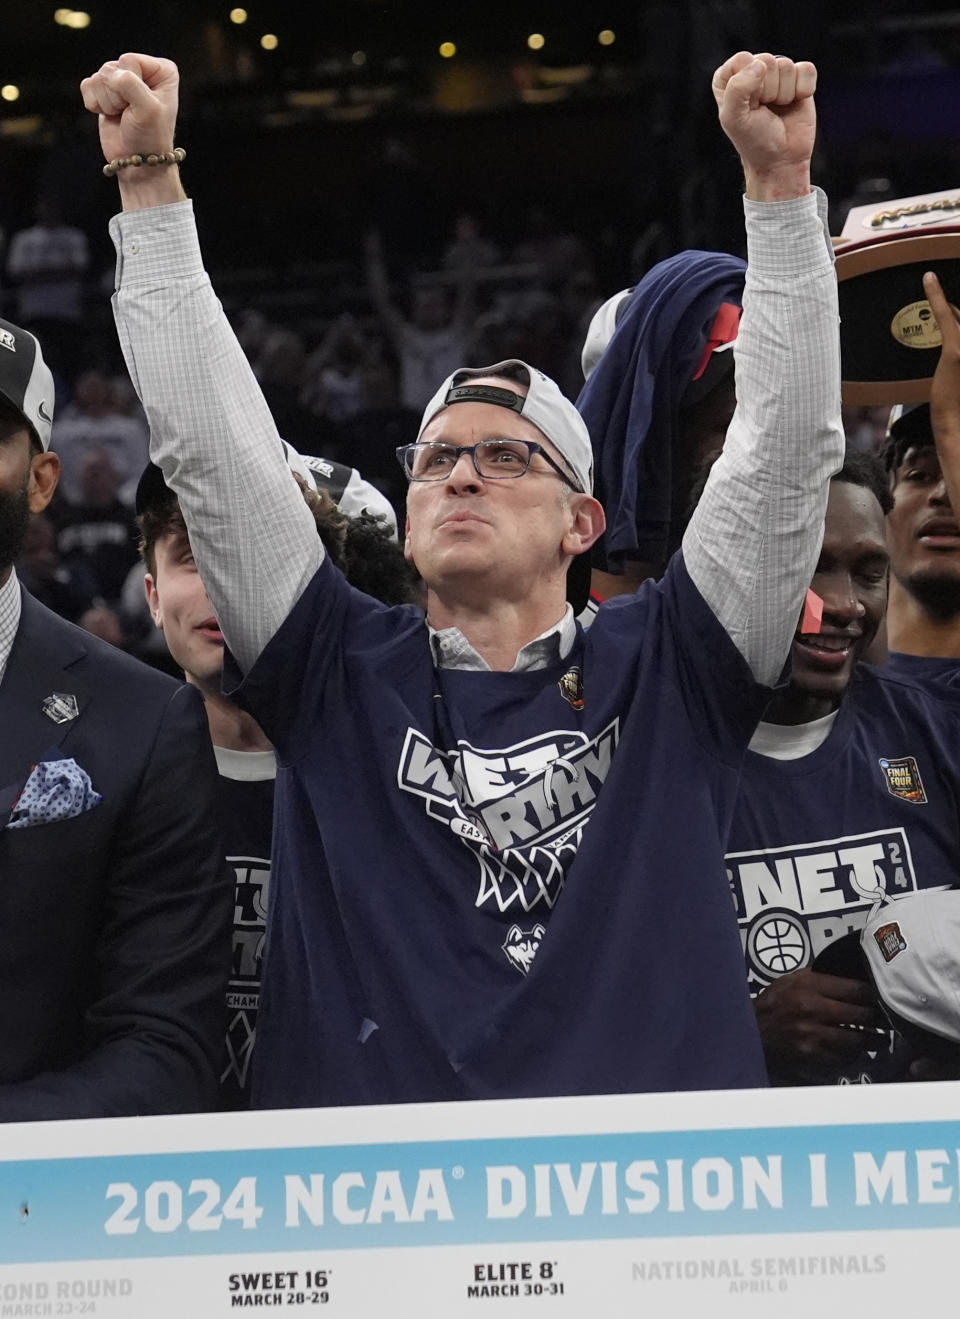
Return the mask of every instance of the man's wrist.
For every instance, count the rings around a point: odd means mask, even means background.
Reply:
[[[762,170],[756,170],[744,165],[745,183],[745,194],[749,200],[764,202],[776,202],[788,200],[807,195],[812,191],[809,162],[795,165],[783,166]]]
[[[179,166],[174,165],[128,167],[116,174],[123,211],[131,211],[183,201],[188,199],[180,178]]]

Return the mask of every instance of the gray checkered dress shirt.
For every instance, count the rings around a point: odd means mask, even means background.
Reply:
[[[3,678],[19,624],[21,609],[20,587],[15,572],[11,571],[7,581],[0,589],[0,683]]]
[[[323,551],[311,515],[289,475],[272,418],[203,269],[189,201],[127,213],[110,222],[119,261],[114,311],[127,365],[150,420],[152,456],[180,497],[196,560],[228,643],[242,669],[248,671],[319,567]],[[789,202],[746,204],[749,265],[736,361],[738,405],[725,445],[684,539],[684,555],[691,577],[761,682],[774,683],[786,659],[802,601],[819,553],[829,477],[842,463],[837,293],[822,193]]]

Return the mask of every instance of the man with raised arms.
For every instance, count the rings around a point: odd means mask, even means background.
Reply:
[[[418,440],[399,455],[410,482],[405,548],[426,582],[427,609],[387,608],[350,589],[328,560],[287,471],[272,420],[203,270],[191,213],[173,158],[178,73],[170,62],[132,54],[106,64],[82,86],[109,162],[152,154],[159,163],[117,167],[124,214],[111,222],[119,259],[115,314],[128,365],[151,422],[154,458],[179,497],[195,554],[231,652],[224,681],[269,735],[278,752],[276,845],[253,1096],[261,1107],[761,1085],[765,1075],[722,858],[743,752],[783,665],[819,547],[828,480],[842,460],[836,291],[821,197],[810,188],[815,72],[810,64],[740,52],[718,70],[713,83],[722,125],[744,161],[750,266],[737,354],[739,409],[679,553],[660,582],[605,608],[585,635],[565,603],[568,569],[603,530],[603,511],[593,497],[590,438],[572,404],[536,369],[518,361],[453,373],[426,408]]]

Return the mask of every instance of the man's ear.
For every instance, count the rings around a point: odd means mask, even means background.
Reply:
[[[60,470],[59,457],[53,452],[40,452],[31,458],[28,494],[30,512],[36,513],[42,512],[50,503],[58,482]]]
[[[158,629],[163,630],[163,621],[161,604],[153,576],[148,571],[144,577],[145,596],[155,625]]]
[[[413,562],[411,545],[410,522],[409,514],[407,514],[405,519],[404,542],[403,550],[405,559],[409,562]]]
[[[605,516],[601,503],[591,496],[583,494],[570,495],[571,524],[560,545],[564,552],[576,556],[588,550],[599,538],[605,529]]]

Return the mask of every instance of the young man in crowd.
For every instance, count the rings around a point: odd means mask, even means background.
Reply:
[[[156,465],[148,464],[136,489],[136,508],[147,599],[152,617],[187,682],[202,693],[218,772],[217,804],[227,860],[236,874],[232,967],[227,993],[226,1050],[220,1080],[220,1108],[247,1108],[261,979],[261,966],[268,900],[276,759],[271,743],[252,717],[221,691],[224,640],[195,562],[179,503]],[[287,450],[327,552],[352,584],[391,605],[414,599],[414,576],[391,536],[390,523],[368,509],[389,510],[389,505],[351,469],[322,459],[303,459]],[[339,511],[330,490],[356,511],[352,517]]]
[[[862,927],[880,890],[895,898],[923,889],[953,886],[960,875],[960,712],[949,694],[860,663],[883,622],[889,580],[884,518],[893,503],[880,462],[852,451],[830,485],[823,544],[810,587],[822,603],[822,619],[805,609],[794,639],[790,684],[777,692],[753,738],[744,766],[726,861],[743,940],[748,976],[772,1080],[790,1084],[908,1079],[914,1058],[904,1047],[892,1053],[874,991],[864,981],[819,970],[835,940]]]
[[[118,175],[125,214],[113,225],[120,258],[115,313],[129,368],[151,419],[155,459],[179,497],[192,545],[228,645],[227,684],[278,748],[277,831],[254,1097],[261,1107],[759,1085],[765,1074],[721,858],[742,755],[784,661],[818,548],[829,476],[842,461],[836,289],[821,203],[808,181],[815,130],[813,66],[741,52],[718,70],[713,84],[722,123],[745,165],[750,263],[738,352],[740,406],[679,554],[662,581],[603,611],[584,635],[564,605],[568,569],[603,530],[603,512],[593,495],[590,439],[576,409],[542,373],[518,361],[453,373],[426,408],[418,441],[400,454],[410,483],[405,547],[425,580],[427,610],[389,609],[351,590],[329,562],[289,479],[272,422],[205,276],[173,155],[178,73],[169,62],[128,54],[83,84],[86,107],[99,114],[103,152]],[[156,165],[128,168],[129,156],[151,153]]]
[[[931,426],[931,405],[919,404],[905,408],[892,425],[883,453],[894,501],[887,518],[887,536],[891,559],[891,580],[887,627],[890,669],[901,674],[944,682],[956,677],[960,660],[960,526],[952,504],[940,452],[941,445]]]
[[[893,494],[893,506],[887,518],[887,535],[891,558],[891,586],[887,620],[890,670],[947,685],[956,684],[960,654],[960,529],[953,502],[960,497],[960,464],[957,459],[957,436],[960,431],[960,333],[935,274],[924,275],[924,290],[937,317],[943,344],[931,385],[930,403],[903,406],[891,425],[882,454]]]
[[[49,450],[54,384],[33,335],[0,321],[0,926],[0,996],[0,1122],[195,1111],[214,1106],[222,1040],[222,1004],[228,966],[231,895],[214,813],[214,766],[199,695],[62,620],[22,590],[12,566],[23,543],[29,517],[47,507],[56,486],[59,462]]]
[[[954,308],[948,301],[936,275],[929,271],[923,278],[924,290],[936,317],[942,340],[941,352],[932,383],[930,404],[931,424],[947,497],[952,508],[960,505],[960,328]],[[960,639],[951,654],[960,657]]]

